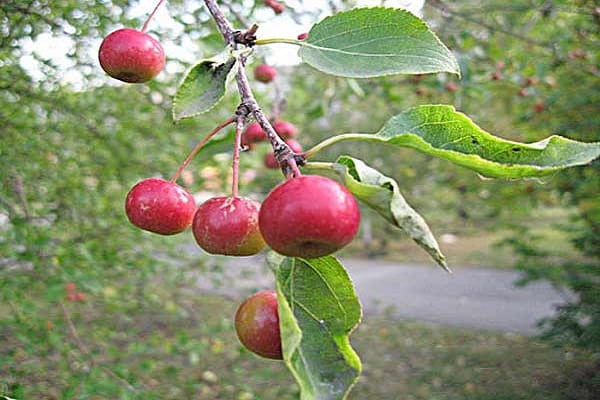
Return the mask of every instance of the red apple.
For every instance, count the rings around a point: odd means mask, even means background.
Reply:
[[[192,225],[193,234],[200,247],[209,253],[236,256],[247,256],[256,254],[264,248],[265,244],[259,229],[258,222],[260,203],[249,198],[218,196],[210,199],[203,203],[195,213]]]
[[[275,13],[275,14],[279,14],[283,12],[285,10],[285,6],[276,0],[265,0],[264,3],[266,5],[270,7]]]
[[[277,293],[273,290],[266,290],[254,294],[245,300],[238,309],[235,315],[235,326],[238,337],[241,343],[249,350],[263,357],[280,360],[283,359],[279,323]]]
[[[277,120],[273,123],[273,127],[276,132],[281,138],[286,139],[291,138],[297,136],[298,130],[295,125],[288,121],[282,120]]]
[[[260,64],[262,65],[257,66],[254,71],[254,75],[257,80],[264,83],[268,83],[270,82],[275,78],[276,74],[276,69],[273,67],[269,65],[265,64]]]
[[[75,295],[75,300],[77,301],[84,302],[85,300],[85,294],[81,292],[77,292]]]
[[[534,105],[534,112],[539,113],[540,113],[546,109],[546,106],[544,102],[539,102]]]
[[[137,183],[130,191],[127,196],[125,206],[126,213],[131,223],[140,228],[148,231],[165,235],[175,234],[181,232],[191,225],[195,209],[195,202],[193,196],[185,189],[173,182],[158,178],[148,178]]]
[[[243,134],[242,139],[244,144],[250,144],[265,141],[267,138],[266,134],[258,122],[253,122],[247,126]]]
[[[276,169],[280,167],[280,166],[275,157],[274,152],[270,152],[266,154],[265,153],[264,164],[267,168]],[[293,139],[288,139],[286,142],[290,148],[294,153],[300,153],[303,149],[300,143]]]
[[[331,179],[319,176],[305,175],[285,181],[271,191],[262,204],[259,216],[259,226],[265,241],[272,249],[285,256],[309,258],[321,257],[332,253],[347,245],[354,237],[358,230],[360,222],[360,212],[358,204],[351,193],[342,185]]]
[[[451,92],[453,92],[457,91],[459,87],[457,83],[453,81],[449,81],[446,85],[446,89]]]
[[[70,293],[75,291],[76,287],[77,286],[73,283],[72,282],[65,284],[65,290]]]
[[[99,50],[99,60],[102,67],[108,75],[119,80],[130,83],[141,83],[146,82],[153,78],[161,72],[165,64],[165,54],[161,45],[156,39],[145,33],[135,29],[127,28],[123,28],[109,34],[103,41]]]

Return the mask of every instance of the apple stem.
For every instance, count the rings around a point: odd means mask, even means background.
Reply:
[[[157,10],[160,6],[166,0],[160,0],[155,7],[151,13],[146,20],[141,29],[142,30],[140,31],[145,33],[148,27],[149,23],[154,16]]]
[[[244,116],[238,116],[236,124],[236,130],[234,146],[232,167],[233,171],[232,176],[232,197],[238,197],[239,179],[239,164],[240,160],[241,138],[244,126],[245,118]]]
[[[178,169],[171,179],[171,182],[176,182],[179,177],[184,169],[185,169],[192,159],[211,138],[224,128],[237,120],[233,116],[221,124],[219,125],[198,143],[179,167]]]

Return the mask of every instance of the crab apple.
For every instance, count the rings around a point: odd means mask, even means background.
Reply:
[[[123,28],[110,33],[102,42],[98,52],[100,64],[103,69],[109,76],[122,81],[130,83],[141,83],[146,82],[153,78],[161,72],[165,64],[165,54],[162,45],[155,39],[151,36],[139,30],[128,28]]]
[[[265,64],[261,64],[256,67],[254,71],[254,75],[257,80],[264,83],[268,83],[270,82],[275,78],[276,74],[276,69],[273,67],[269,65]]]
[[[270,7],[275,13],[275,14],[279,14],[283,12],[285,10],[285,6],[276,0],[265,0],[264,3],[266,5]]]
[[[77,292],[75,295],[75,300],[78,301],[82,302],[85,301],[85,294],[81,292]]]
[[[126,213],[131,223],[140,228],[152,232],[164,235],[171,235],[181,232],[191,225],[195,209],[195,202],[193,196],[185,189],[173,182],[158,178],[148,178],[137,183],[128,193],[125,204]]]
[[[495,81],[502,80],[503,78],[503,76],[501,72],[499,71],[495,71],[490,74],[490,78]]]
[[[280,360],[283,359],[279,323],[277,293],[273,290],[265,290],[256,293],[246,299],[239,307],[235,315],[235,326],[238,337],[241,343],[249,350],[263,357]]]
[[[285,139],[291,138],[296,136],[298,132],[297,127],[289,121],[281,120],[276,120],[272,125],[277,134],[282,138]]]
[[[76,287],[76,285],[74,283],[70,282],[65,284],[65,290],[70,293],[75,291]]]
[[[66,300],[73,302],[77,301],[77,298],[75,293],[69,293],[65,296]]]
[[[540,113],[546,109],[546,106],[544,102],[539,102],[534,105],[534,112],[539,113]]]
[[[253,122],[247,126],[243,134],[243,143],[246,144],[257,143],[255,142],[265,141],[267,138],[266,134],[258,122]]]
[[[354,237],[358,230],[360,222],[360,209],[354,197],[344,186],[333,180],[325,177],[310,175],[304,175],[286,181],[280,184],[269,193],[263,202],[259,216],[259,224],[261,232],[267,244],[274,250],[283,255],[292,257],[315,258],[330,254],[340,249],[349,243]]]
[[[247,256],[257,254],[265,247],[265,243],[260,232],[258,224],[258,218],[260,207],[260,203],[249,198],[220,196],[211,198],[202,204],[195,213],[192,225],[192,231],[198,245],[208,253],[235,256]]]
[[[446,85],[446,90],[453,92],[457,91],[459,87],[457,83],[453,81],[449,81]]]
[[[275,157],[274,152],[270,152],[266,154],[265,153],[264,164],[267,168],[276,169],[280,167],[280,166]],[[290,148],[294,153],[299,153],[303,151],[302,145],[294,139],[288,139],[286,142]]]

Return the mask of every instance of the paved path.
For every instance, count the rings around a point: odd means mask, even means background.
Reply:
[[[546,283],[540,282],[521,288],[515,287],[514,282],[520,277],[518,272],[479,268],[453,268],[455,273],[449,274],[434,265],[415,265],[399,264],[375,260],[344,259],[343,262],[352,278],[366,314],[377,313],[389,308],[394,316],[400,318],[453,326],[502,331],[530,335],[537,333],[536,320],[552,315],[556,305],[565,301],[566,294],[559,292]],[[199,275],[196,279],[199,287],[234,297],[260,289],[273,287],[273,277],[261,257],[229,258],[211,258],[215,263],[227,266],[222,270],[228,277],[223,281],[228,282],[227,287],[215,285],[213,278],[219,277],[221,273]]]

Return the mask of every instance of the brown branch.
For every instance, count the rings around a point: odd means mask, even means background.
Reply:
[[[304,162],[303,155],[295,154],[285,142],[279,136],[275,131],[270,122],[261,109],[252,91],[245,69],[245,64],[247,59],[247,55],[239,54],[238,59],[239,67],[236,78],[237,85],[241,100],[241,104],[238,108],[238,114],[252,115],[261,126],[265,132],[274,150],[275,157],[282,167],[282,171],[287,178],[301,175],[297,165]],[[236,36],[244,38],[245,35],[235,31],[230,23],[226,18],[221,9],[217,4],[215,0],[203,0],[223,37],[227,45],[235,48],[239,43],[235,42]]]

